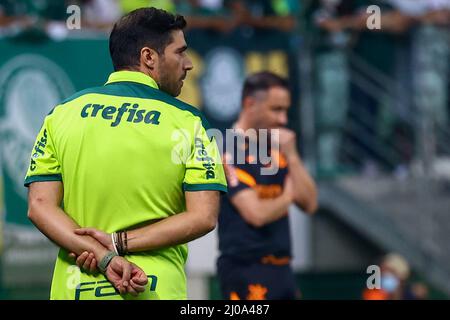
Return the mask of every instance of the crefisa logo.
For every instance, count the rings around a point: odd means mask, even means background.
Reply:
[[[26,190],[23,186],[23,181],[29,165],[31,151],[36,136],[42,125],[44,119],[51,109],[75,91],[70,79],[60,67],[50,60],[40,55],[24,54],[15,57],[5,63],[0,69],[0,163],[3,174],[8,176],[11,185],[5,185],[6,198],[11,191],[26,199]]]

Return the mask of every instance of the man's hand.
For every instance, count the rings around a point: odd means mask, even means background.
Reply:
[[[105,274],[107,278],[121,294],[129,293],[135,296],[144,291],[148,280],[143,270],[136,265],[128,261],[122,257],[114,257],[108,267]],[[74,232],[79,235],[88,235],[100,242],[104,247],[111,251],[114,250],[112,244],[111,235],[94,228],[82,228],[74,230]],[[83,252],[80,256],[76,257],[74,253],[69,254],[72,258],[76,259],[76,264],[82,269],[89,272],[97,272],[97,262],[93,254],[94,253]]]
[[[110,251],[115,251],[112,244],[111,235],[101,231],[94,228],[80,228],[74,230],[75,234],[80,235],[86,235],[90,236],[100,242],[104,247]],[[92,272],[90,273],[98,272],[97,266],[97,262],[98,262],[95,258],[94,254],[85,251],[81,255],[77,257],[75,253],[70,253],[69,255],[72,259],[76,259],[76,263],[79,268],[87,272]]]
[[[129,292],[133,295],[137,295],[137,294],[145,291],[145,287],[148,282],[148,278],[143,270],[133,263],[131,263],[132,267],[131,273],[130,284],[131,285],[128,289]],[[132,288],[136,293],[134,294]]]
[[[108,267],[105,274],[106,277],[121,294],[129,293],[135,296],[144,291],[147,283],[148,279],[143,270],[136,265],[128,261],[122,257],[114,257]],[[94,272],[98,272],[96,259],[94,257],[93,253],[85,252],[78,257],[73,253],[68,254],[75,259],[78,266],[86,271]]]
[[[111,261],[106,270],[105,275],[106,277],[121,294],[131,293],[134,297],[145,290],[145,286],[148,281],[148,279],[143,270],[136,265],[128,261],[124,258],[119,256],[115,256]]]
[[[106,233],[102,231],[98,230],[94,228],[80,228],[73,231],[78,235],[86,235],[90,236],[95,239],[99,242],[106,248],[110,251],[114,251],[113,245],[112,243],[111,234]]]
[[[279,145],[281,153],[285,156],[288,166],[289,176],[292,181],[294,198],[294,202],[304,211],[308,213],[314,213],[317,208],[317,188],[314,181],[307,171],[303,163],[297,150],[295,133],[289,129],[281,128],[279,131]]]
[[[281,152],[288,158],[292,155],[293,155],[297,154],[296,137],[296,136],[295,132],[285,128],[280,128],[279,131],[279,142],[278,142],[280,149]]]
[[[93,253],[90,253],[86,251],[81,254],[81,255],[77,257],[75,253],[70,253],[69,256],[70,257],[75,260],[76,258],[76,263],[79,268],[87,272],[94,273],[98,272],[97,265],[97,261]]]

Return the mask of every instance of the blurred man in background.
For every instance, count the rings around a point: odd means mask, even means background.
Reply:
[[[295,204],[311,215],[317,209],[317,191],[314,181],[307,172],[297,150],[295,133],[285,128],[287,124],[287,113],[291,104],[289,88],[286,80],[272,73],[262,72],[248,76],[244,84],[242,98],[242,111],[234,127],[239,142],[244,141],[229,149],[230,141],[225,142],[227,149],[224,155],[229,191],[228,196],[223,197],[219,219],[219,242],[220,256],[217,262],[218,273],[223,297],[233,299],[296,299],[299,295],[295,283],[295,278],[290,265],[291,253],[291,245],[288,215],[288,209],[291,204]],[[267,168],[268,163],[262,164],[261,152],[251,154],[256,144],[258,151],[267,146],[271,157],[271,165],[278,165],[278,171],[274,174],[264,175],[262,169]],[[239,152],[246,152],[245,163],[239,163]],[[259,134],[265,130],[269,130],[269,137]],[[278,129],[279,139],[274,139]]]

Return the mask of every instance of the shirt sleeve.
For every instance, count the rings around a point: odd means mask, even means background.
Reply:
[[[195,127],[193,138],[191,141],[191,150],[188,158],[186,162],[186,169],[183,184],[183,191],[192,191],[215,190],[225,193],[227,192],[227,184],[218,146],[214,137],[209,138],[207,133],[200,120]]]
[[[52,141],[49,128],[49,115],[44,119],[44,123],[37,137],[31,153],[30,163],[24,183],[25,187],[29,187],[30,184],[34,182],[49,181],[62,181],[61,170],[60,164],[56,157],[55,148]]]
[[[247,171],[241,166],[237,164],[231,164],[225,162],[224,164],[225,172],[228,184],[228,192],[227,197],[231,198],[239,192],[246,189],[250,189],[257,185],[256,179]]]

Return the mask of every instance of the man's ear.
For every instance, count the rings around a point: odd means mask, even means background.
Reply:
[[[144,65],[151,70],[154,70],[158,62],[159,55],[158,54],[155,50],[148,47],[143,47],[140,52],[141,65]]]
[[[248,108],[246,109],[250,108],[255,105],[256,101],[255,97],[251,96],[246,96],[248,97],[245,97],[242,104],[243,108]]]

